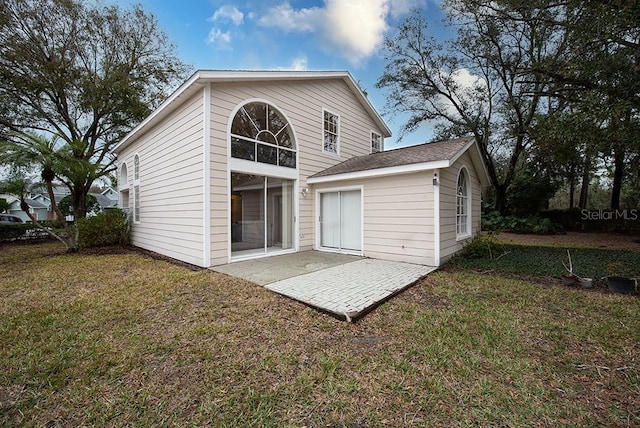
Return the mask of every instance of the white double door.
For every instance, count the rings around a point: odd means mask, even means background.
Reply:
[[[320,246],[324,248],[331,249],[351,251],[362,251],[362,205],[361,190],[348,190],[342,191],[320,193]]]

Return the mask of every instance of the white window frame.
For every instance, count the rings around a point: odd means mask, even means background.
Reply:
[[[133,160],[134,168],[133,193],[133,223],[141,223],[140,206],[140,157],[138,153],[136,153]]]
[[[469,238],[472,234],[471,226],[472,224],[472,206],[471,202],[472,200],[470,176],[466,167],[462,167],[459,171],[456,180],[455,190],[456,228],[456,239],[457,241]],[[461,177],[463,177],[465,186],[466,194],[460,194],[458,190]]]
[[[370,139],[371,143],[371,153],[376,153],[384,151],[384,141],[381,134],[377,132],[372,130]],[[377,140],[378,147],[374,147],[374,146]]]
[[[340,155],[340,137],[341,119],[339,115],[327,109],[323,108],[322,113],[322,152],[329,155],[338,156]],[[336,139],[335,144],[335,152],[327,150],[325,142],[325,133],[330,133],[334,135]],[[326,129],[327,122],[325,119],[325,115],[330,115],[336,117],[336,128],[337,128],[335,133],[331,131]]]

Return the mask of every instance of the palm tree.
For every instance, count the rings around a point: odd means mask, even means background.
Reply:
[[[55,199],[53,189],[53,182],[57,177],[64,182],[68,179],[69,175],[80,169],[77,164],[69,155],[68,144],[64,143],[55,135],[49,139],[44,136],[26,133],[13,133],[10,139],[0,140],[0,164],[10,165],[14,172],[12,178],[14,191],[20,187],[17,182],[21,179],[24,181],[22,189],[16,196],[20,197],[22,210],[30,217],[34,225],[53,236],[64,244],[68,252],[76,252],[78,248],[78,233],[77,222],[70,224],[60,210]],[[25,196],[26,182],[24,170],[39,170],[40,176],[45,185],[54,211],[67,231],[67,236],[63,237],[39,223],[33,215],[29,212],[29,208],[24,200]]]

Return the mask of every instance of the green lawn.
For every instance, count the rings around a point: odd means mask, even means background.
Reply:
[[[100,255],[63,255],[56,243],[33,246],[2,246],[0,254],[0,425],[47,426],[314,426],[323,427],[432,426],[623,426],[640,425],[640,298],[587,291],[567,287],[543,285],[453,268],[436,273],[351,325],[244,281],[203,270],[193,270],[132,252]]]

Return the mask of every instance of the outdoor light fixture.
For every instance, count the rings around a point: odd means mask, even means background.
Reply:
[[[437,186],[438,185],[438,181],[437,174],[434,174],[433,183],[434,186]]]
[[[304,187],[301,189],[301,193],[303,197],[306,197],[309,191],[310,190],[306,187]]]

